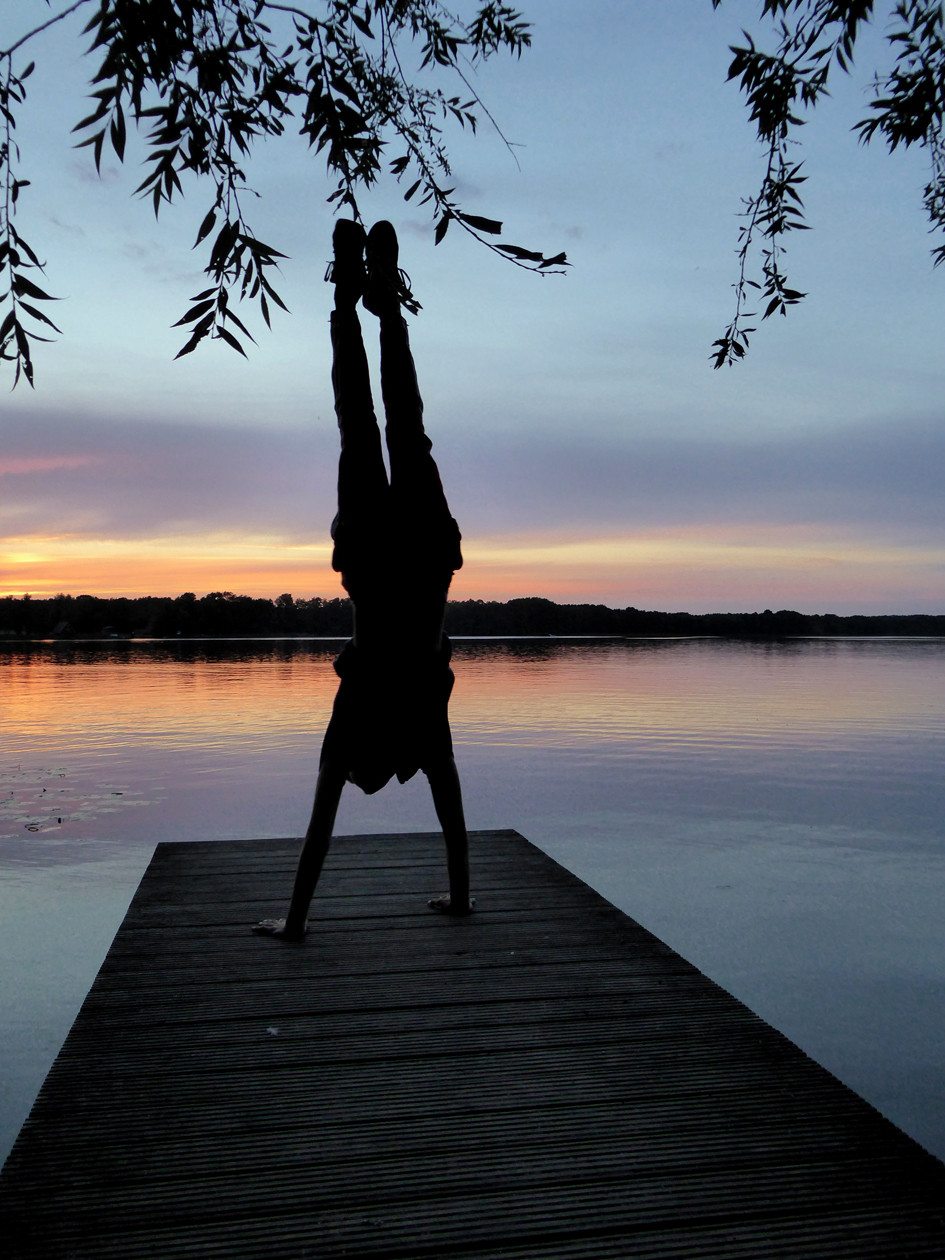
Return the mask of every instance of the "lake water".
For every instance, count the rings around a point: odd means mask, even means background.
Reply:
[[[516,827],[761,1014],[941,1158],[945,1158],[945,775],[945,640],[801,640],[763,644],[706,640],[479,640],[455,644],[454,738],[471,828]],[[0,647],[0,894],[5,959],[0,980],[0,1158],[5,1156],[69,1027],[158,841],[299,835],[307,822],[315,763],[337,680],[330,666],[337,642],[57,643]],[[368,797],[349,787],[339,812],[338,833],[437,829],[424,779]]]

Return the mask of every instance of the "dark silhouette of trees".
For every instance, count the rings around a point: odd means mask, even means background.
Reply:
[[[45,265],[14,223],[20,194],[28,186],[15,137],[16,112],[23,105],[34,62],[22,65],[38,36],[76,11],[88,9],[89,54],[98,58],[91,85],[92,109],[74,127],[98,168],[106,145],[123,161],[130,128],[144,128],[145,175],[136,191],[151,201],[155,214],[182,192],[181,176],[188,172],[208,180],[212,195],[194,245],[206,249],[208,286],[194,296],[178,323],[188,334],[178,356],[190,353],[205,338],[220,339],[242,354],[250,332],[234,308],[243,300],[255,302],[269,326],[272,306],[284,307],[271,279],[281,252],[256,237],[246,212],[251,199],[247,173],[256,143],[277,140],[292,125],[325,160],[330,202],[359,218],[357,195],[387,173],[405,186],[404,197],[430,206],[436,244],[454,223],[516,265],[539,271],[560,270],[567,260],[494,239],[503,230],[500,221],[467,212],[457,199],[443,127],[448,123],[476,131],[479,114],[491,118],[465,72],[502,49],[519,57],[530,44],[529,26],[514,9],[499,0],[465,6],[467,17],[458,17],[440,0],[78,0],[48,3],[44,20],[0,49],[0,356],[14,363],[14,381],[33,381],[31,345],[57,329],[49,313],[50,294],[36,282]],[[408,46],[420,47],[420,70],[411,77],[404,70]],[[445,72],[454,86],[453,95],[439,84]]]
[[[191,591],[176,597],[112,598],[59,594],[48,599],[0,598],[0,640],[147,638],[246,638],[311,637],[345,639],[350,635],[351,615],[349,599],[296,599],[286,593],[273,600],[237,595],[231,592],[212,592],[199,599]],[[475,600],[453,601],[447,605],[446,630],[452,637],[557,637],[580,636],[661,637],[709,636],[730,638],[773,639],[797,636],[945,636],[945,616],[925,615],[848,616],[804,614],[793,610],[699,614],[610,608],[599,604],[558,604],[545,598],[527,597],[504,602]]]

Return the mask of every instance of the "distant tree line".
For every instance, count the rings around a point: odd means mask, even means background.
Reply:
[[[351,629],[351,613],[348,599],[294,599],[291,594],[282,594],[273,600],[217,591],[199,598],[191,591],[176,597],[105,598],[84,594],[76,596],[62,594],[46,599],[8,597],[0,600],[0,636],[7,638],[95,638],[252,637],[309,635],[347,637]]]
[[[945,635],[945,615],[840,616],[833,614],[811,615],[788,610],[774,612],[693,614],[684,612],[643,611],[634,607],[615,609],[599,604],[558,604],[542,598],[518,598],[505,603],[468,600],[448,604],[446,630],[453,635],[612,635],[632,637],[705,636],[740,638],[773,638],[803,635],[918,636]]]
[[[191,591],[176,597],[104,598],[95,596],[59,594],[47,599],[8,596],[0,600],[0,639],[289,637],[304,636],[347,638],[351,631],[351,611],[348,599],[296,599],[288,592],[272,600],[216,591],[199,598]],[[945,636],[945,615],[840,616],[833,614],[804,614],[794,611],[695,614],[610,608],[600,604],[558,604],[544,598],[530,597],[501,602],[476,600],[454,601],[448,605],[446,628],[452,636],[710,636],[736,638],[775,638],[802,635]]]

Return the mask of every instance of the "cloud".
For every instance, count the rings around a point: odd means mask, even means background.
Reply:
[[[452,507],[467,539],[546,535],[560,540],[631,536],[667,528],[710,535],[763,522],[774,528],[840,530],[901,546],[941,542],[940,470],[945,464],[945,425],[917,420],[772,435],[686,437],[626,431],[601,435],[576,423],[572,432],[544,433],[447,428],[436,433],[436,452]],[[92,538],[138,539],[225,533],[284,538],[287,543],[310,543],[325,537],[335,506],[337,438],[332,425],[300,429],[213,426],[135,418],[126,421],[50,413],[5,421],[1,523],[7,534],[79,534]]]
[[[100,538],[142,538],[231,531],[309,541],[315,533],[326,532],[334,509],[335,434],[308,431],[207,426],[130,418],[125,421],[49,413],[41,416],[15,417],[4,422],[4,495],[0,510],[0,525],[18,534],[79,534]]]
[[[86,231],[82,226],[68,222],[56,215],[51,215],[49,221],[53,226],[65,233],[78,239],[84,239],[87,235]]]
[[[94,456],[73,455],[75,456],[45,456],[0,458],[0,476],[14,476],[37,472],[48,472],[56,470],[78,468],[94,462]]]
[[[525,592],[640,606],[918,609],[941,606],[941,539],[938,473],[945,455],[945,432],[939,424],[918,420],[772,435],[682,437],[627,430],[602,434],[576,424],[571,432],[537,434],[434,425],[437,455],[452,507],[463,530],[467,563],[455,582],[455,597],[507,597]],[[23,409],[4,421],[0,514],[9,589],[156,592],[226,588],[273,594],[282,589],[333,594],[338,581],[328,568],[328,528],[335,509],[337,438],[333,426],[249,428]]]
[[[72,160],[68,166],[69,172],[72,177],[81,183],[97,188],[103,185],[114,186],[119,185],[125,177],[124,171],[119,165],[106,163],[97,168],[90,162],[81,160]]]
[[[555,527],[564,531],[733,523],[765,520],[776,525],[826,524],[859,527],[896,537],[941,539],[940,469],[945,465],[945,425],[919,418],[910,421],[751,436],[636,436],[632,425],[623,433],[599,435],[576,424],[574,433],[533,435],[511,433],[492,438],[490,447],[480,445],[470,436],[454,439],[448,455],[452,470],[461,472],[455,506],[461,514],[497,531]]]

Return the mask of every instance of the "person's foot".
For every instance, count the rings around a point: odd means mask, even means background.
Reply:
[[[366,235],[362,225],[352,220],[337,220],[333,232],[334,259],[329,264],[325,274],[325,280],[335,285],[335,301],[337,307],[349,306],[353,308],[364,292],[366,284],[365,255]]]
[[[251,930],[254,934],[270,936],[288,941],[296,942],[304,940],[308,930],[307,924],[298,932],[291,932],[287,930],[285,919],[278,920],[263,920],[253,926]]]
[[[473,913],[476,899],[469,897],[464,904],[460,902],[453,903],[451,896],[447,893],[427,901],[427,906],[438,913],[459,917],[466,916]]]
[[[421,308],[420,303],[415,299],[410,289],[409,277],[398,266],[399,250],[396,232],[389,221],[378,221],[368,233],[366,247],[366,259],[367,281],[363,298],[365,308],[379,317],[398,313],[401,305],[415,315]]]

